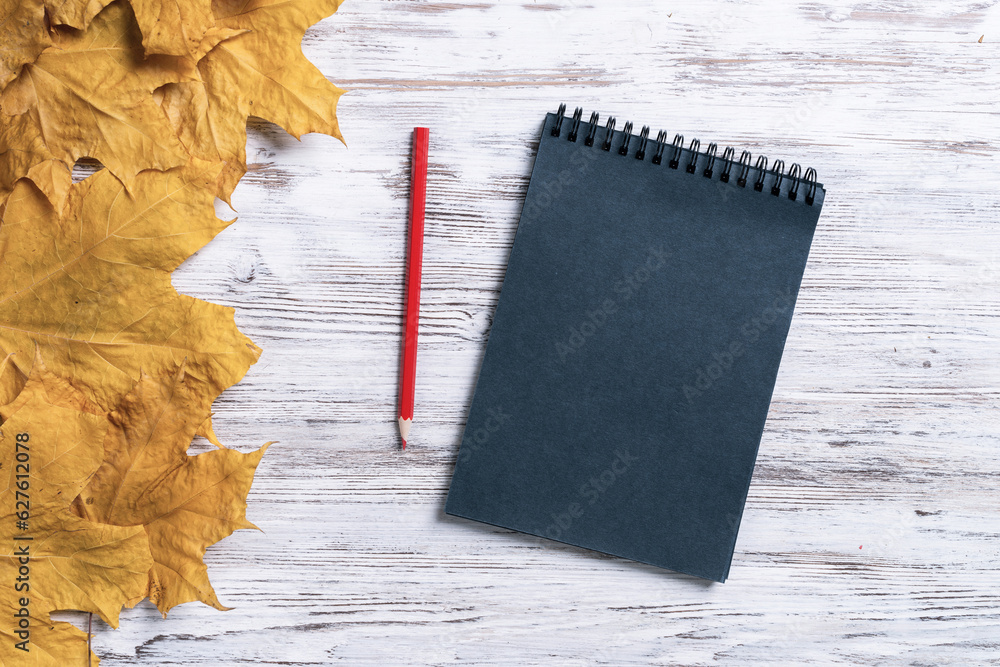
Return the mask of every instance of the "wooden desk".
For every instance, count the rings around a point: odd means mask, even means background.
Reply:
[[[97,623],[95,645],[106,667],[141,665],[744,665],[748,664],[971,665],[1000,657],[1000,87],[1000,7],[973,3],[820,3],[636,0],[454,1],[352,0],[306,35],[304,51],[330,79],[349,89],[339,113],[348,148],[323,135],[297,142],[270,124],[253,123],[247,152],[251,166],[234,199],[242,219],[175,273],[174,284],[183,292],[236,308],[237,323],[265,350],[257,366],[217,402],[216,430],[226,444],[246,451],[274,439],[250,496],[248,515],[264,532],[243,531],[209,550],[206,561],[226,614],[198,604],[182,605],[165,622],[148,603],[124,614],[118,632]],[[721,585],[446,517],[442,507],[527,181],[542,116],[563,101],[641,124],[815,167],[828,191],[773,400],[729,582]],[[398,451],[396,404],[402,322],[410,133],[417,124],[433,128],[416,417],[408,451]]]

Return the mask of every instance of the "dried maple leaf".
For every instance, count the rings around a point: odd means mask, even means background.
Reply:
[[[66,25],[78,29],[85,29],[92,19],[111,0],[0,0],[0,91],[17,75],[23,64],[32,62],[43,49],[51,44],[47,22],[57,25]]]
[[[61,666],[83,664],[88,653],[86,635],[69,624],[49,620],[51,611],[72,609],[97,613],[109,624],[117,628],[121,607],[144,590],[152,562],[146,533],[138,526],[121,527],[94,523],[75,514],[69,506],[102,464],[108,420],[101,410],[67,382],[51,373],[38,361],[24,389],[12,403],[0,407],[0,476],[8,482],[0,493],[0,576],[11,591],[0,598],[0,664]]]
[[[14,174],[21,174],[32,180],[59,211],[64,206],[72,180],[70,168],[62,161],[49,152],[33,121],[28,114],[10,117],[0,113],[0,213],[12,186]],[[5,150],[11,144],[21,145],[21,149]]]
[[[142,32],[142,44],[147,54],[162,54],[198,58],[200,45],[205,35],[215,25],[211,0],[132,0],[132,6],[139,26]]]
[[[191,154],[206,160],[223,160],[227,165],[219,180],[218,196],[227,201],[245,170],[246,121],[251,114],[276,123],[297,138],[309,132],[324,133],[343,140],[336,117],[337,101],[344,91],[331,83],[302,54],[300,44],[306,28],[337,11],[343,0],[216,0],[214,9],[218,27],[245,32],[219,43],[198,64],[200,80],[171,83],[162,88],[162,105],[176,132]]]
[[[188,457],[186,452],[200,424],[210,415],[196,388],[198,381],[187,376],[183,366],[174,373],[157,377],[144,374],[135,388],[109,416],[110,426],[105,446],[106,459],[74,504],[79,515],[97,522],[123,526],[142,525],[147,532],[154,564],[149,572],[148,595],[165,617],[171,607],[197,599],[218,609],[226,609],[217,598],[208,578],[203,558],[206,548],[241,528],[256,528],[246,520],[246,498],[257,466],[268,445],[248,454],[224,448]]]
[[[19,0],[0,0],[0,91],[20,72],[22,66],[33,61],[51,42],[45,23],[45,6],[40,2],[26,2]]]
[[[61,160],[69,170],[80,157],[91,157],[100,161],[130,188],[137,173],[145,169],[167,169],[185,164],[189,156],[151,94],[157,87],[194,76],[194,64],[186,59],[157,56],[144,58],[140,34],[128,3],[118,0],[99,13],[84,32],[62,31],[54,33],[54,44],[43,51],[34,61],[24,65],[19,75],[3,90],[0,100],[0,194],[11,190],[15,181],[28,175],[33,166],[52,159]],[[54,188],[39,184],[48,195]],[[3,131],[18,122],[17,129]]]
[[[53,26],[68,26],[78,30],[85,30],[97,15],[111,0],[0,0],[0,90],[19,72],[22,65],[31,62],[51,42],[45,16]],[[146,55],[157,54],[193,57],[197,60],[205,53],[199,48],[203,38],[214,26],[215,22],[210,0],[131,0],[130,4],[142,33],[142,42]]]
[[[42,0],[52,23],[56,25],[65,25],[80,30],[87,29],[92,19],[112,0]],[[31,2],[38,2],[38,0],[27,0]]]
[[[27,379],[23,372],[13,363],[13,355],[8,355],[0,361],[0,405],[11,402],[21,391]]]
[[[232,309],[178,294],[171,284],[170,272],[229,224],[214,215],[212,187],[221,166],[200,164],[165,172],[145,171],[138,175],[133,195],[106,169],[70,187],[65,208],[59,213],[30,181],[18,180],[8,202],[0,226],[0,355],[15,353],[14,362],[24,375],[29,375],[36,344],[52,371],[74,383],[105,409],[112,409],[140,378],[140,368],[152,373],[174,368],[186,359],[188,372],[196,377],[207,403],[244,376],[261,351],[237,330]]]
[[[0,405],[0,457],[17,456],[21,433],[46,439],[36,453],[45,467],[31,478],[42,504],[32,510],[30,526],[47,537],[39,546],[37,598],[28,613],[37,665],[78,664],[86,652],[80,630],[48,620],[51,610],[69,608],[95,611],[115,626],[122,603],[135,604],[147,594],[164,615],[176,605],[195,599],[224,610],[209,582],[203,556],[207,547],[238,529],[255,527],[246,520],[246,496],[266,446],[247,455],[223,448],[212,431],[209,405],[222,390],[241,379],[261,351],[235,328],[232,310],[177,294],[170,283],[172,269],[228,225],[214,217],[213,194],[228,198],[245,169],[246,120],[251,114],[272,120],[295,136],[320,131],[341,139],[335,112],[341,92],[304,58],[299,45],[308,26],[338,10],[339,0],[119,0],[0,0]],[[97,159],[108,168],[72,185],[69,170],[82,156]],[[207,436],[220,449],[190,457],[186,451],[195,433]],[[0,650],[0,664],[25,663],[8,633]],[[20,602],[0,595],[0,616],[16,620]],[[7,515],[0,537],[13,542],[17,516]],[[0,577],[15,574],[14,552],[0,559]]]

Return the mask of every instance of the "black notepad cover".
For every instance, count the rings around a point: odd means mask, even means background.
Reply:
[[[770,194],[778,176],[766,170],[762,191],[753,189],[762,174],[750,167],[744,188],[736,182],[742,166],[730,165],[730,182],[720,181],[726,162],[715,159],[711,178],[704,175],[710,159],[705,153],[680,150],[677,169],[669,167],[675,151],[670,145],[661,150],[662,164],[652,164],[658,144],[648,140],[643,160],[635,158],[640,138],[630,137],[627,157],[618,152],[627,135],[614,131],[610,151],[603,150],[605,127],[596,130],[594,146],[584,145],[591,125],[581,122],[576,142],[568,140],[570,119],[563,119],[559,137],[551,136],[557,115],[547,115],[447,500],[447,513],[718,581],[726,579],[785,340],[825,192],[818,185],[812,205],[806,204],[807,184],[784,177],[778,196]],[[694,174],[685,168],[695,156]]]

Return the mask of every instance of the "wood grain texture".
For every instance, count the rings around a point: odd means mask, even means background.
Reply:
[[[105,665],[722,665],[769,664],[945,665],[1000,664],[1000,146],[1000,5],[996,2],[841,2],[598,0],[494,1],[354,0],[307,33],[303,50],[331,80],[348,89],[339,116],[349,148],[325,136],[308,136],[300,143],[263,121],[252,123],[248,151],[251,168],[233,198],[241,219],[176,272],[173,283],[183,292],[234,307],[239,327],[265,350],[259,364],[216,402],[216,430],[224,442],[245,451],[278,439],[260,466],[247,514],[264,532],[243,531],[208,550],[209,573],[228,613],[190,603],[164,619],[147,603],[123,615],[120,630],[98,626],[94,644]],[[444,516],[443,503],[526,184],[541,117],[560,102],[817,168],[828,193],[785,352],[728,584],[716,584]],[[399,453],[395,422],[403,301],[410,134],[418,124],[432,130],[416,418],[409,448]]]

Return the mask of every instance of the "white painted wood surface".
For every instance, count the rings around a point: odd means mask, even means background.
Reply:
[[[810,2],[695,0],[351,1],[307,34],[303,49],[331,80],[349,89],[339,111],[349,149],[325,136],[308,136],[300,144],[265,122],[253,124],[247,153],[253,166],[234,197],[241,219],[176,273],[179,290],[236,308],[238,325],[265,349],[258,366],[217,402],[216,430],[225,443],[244,450],[278,439],[259,468],[247,514],[264,532],[243,531],[210,549],[206,557],[217,592],[231,612],[184,604],[163,621],[148,603],[123,615],[119,631],[97,624],[94,646],[106,665],[718,665],[770,664],[954,665],[1000,664],[1000,171],[999,5],[995,2]],[[443,503],[529,172],[541,117],[561,103],[815,167],[828,191],[773,400],[729,582],[720,585],[443,516]],[[402,313],[410,131],[417,124],[433,128],[416,421],[407,452],[398,452],[395,416]]]

